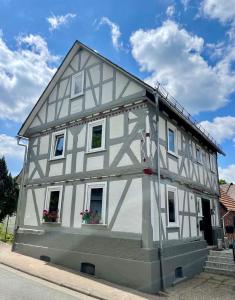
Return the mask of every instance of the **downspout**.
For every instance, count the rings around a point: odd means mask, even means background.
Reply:
[[[159,252],[160,270],[161,290],[161,291],[165,293],[164,271],[163,264],[163,251],[162,232],[161,212],[161,204],[160,175],[160,152],[159,133],[159,102],[157,92],[154,93],[156,108],[156,112],[157,132],[157,167],[158,187],[158,212],[159,234]]]
[[[23,166],[22,171],[22,175],[20,185],[20,189],[18,199],[16,215],[15,223],[14,228],[14,233],[12,247],[12,251],[16,250],[15,249],[15,245],[16,235],[19,228],[20,220],[20,209],[22,200],[23,190],[24,180],[26,165],[26,159],[27,155],[28,145],[20,143],[20,142],[22,139],[27,140],[29,140],[25,138],[20,136],[17,136],[17,145],[21,146],[25,148]]]

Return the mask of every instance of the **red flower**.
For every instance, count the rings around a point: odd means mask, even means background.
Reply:
[[[48,211],[47,210],[43,210],[43,215],[46,216],[48,215]]]
[[[85,212],[88,212],[88,210],[85,210]]]
[[[81,212],[80,215],[83,215],[83,212]]]

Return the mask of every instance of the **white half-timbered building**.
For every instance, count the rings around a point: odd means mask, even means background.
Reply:
[[[18,134],[19,140],[28,138],[28,149],[24,169],[17,217],[14,250],[21,253],[62,265],[114,282],[152,293],[168,286],[182,277],[190,277],[202,270],[207,253],[207,244],[212,245],[220,232],[218,210],[219,191],[218,186],[217,153],[223,153],[219,146],[200,129],[191,120],[177,104],[164,97],[164,93],[148,85],[102,56],[81,43],[76,41],[21,128]]]

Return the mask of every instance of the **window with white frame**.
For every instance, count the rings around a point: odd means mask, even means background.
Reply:
[[[94,224],[105,224],[106,212],[106,197],[107,183],[105,182],[96,182],[94,183],[87,183],[86,188],[86,194],[85,205],[83,214],[83,223]]]
[[[198,163],[202,163],[202,155],[200,147],[196,146],[196,160]]]
[[[83,94],[84,92],[84,71],[82,71],[77,73],[72,76],[71,95],[71,98],[77,97]]]
[[[178,201],[177,188],[173,186],[167,185],[167,203],[168,227],[178,227],[179,212],[178,211]]]
[[[216,171],[216,160],[215,155],[211,154],[209,154],[210,166],[210,170],[215,173]]]
[[[61,131],[60,131],[52,133],[51,154],[50,157],[50,159],[57,159],[64,158],[64,152],[65,144],[66,132],[67,131],[63,130]]]
[[[178,153],[177,148],[177,131],[176,127],[169,123],[167,123],[167,131],[168,147],[168,152],[172,154],[177,156]]]
[[[203,216],[202,211],[202,201],[200,197],[197,197],[196,199],[197,203],[196,201],[197,205],[197,211],[198,217],[202,217]]]
[[[56,223],[60,222],[61,202],[62,197],[62,193],[63,187],[61,186],[50,186],[52,187],[47,187],[46,198],[43,213],[43,221],[46,222],[54,222],[52,223],[58,222]]]
[[[87,152],[94,152],[98,151],[105,150],[105,137],[106,123],[106,119],[102,119],[88,123],[88,132],[87,139],[88,137],[87,144]]]

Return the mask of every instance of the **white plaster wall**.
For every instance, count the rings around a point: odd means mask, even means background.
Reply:
[[[151,221],[153,233],[153,241],[155,241],[159,240],[159,217],[158,202],[157,204],[158,198],[158,190],[157,177],[155,176],[154,180],[151,181]]]
[[[84,163],[84,151],[79,151],[81,152],[77,152],[76,159],[76,172],[79,173],[77,172],[81,172],[83,171]]]
[[[108,203],[108,224],[109,224],[112,218],[116,208],[119,202],[124,189],[126,184],[127,180],[120,180],[116,181],[111,181],[109,184]]]
[[[115,231],[130,232],[137,233],[141,233],[142,231],[142,179],[140,178],[136,178],[138,179],[133,179],[122,205],[115,222],[112,230]]]
[[[74,222],[73,226],[76,228],[80,228],[82,223],[82,216],[80,214],[82,210],[83,212],[84,197],[85,185],[83,184],[78,184],[76,187],[75,205],[74,216]]]
[[[62,200],[63,202],[62,219],[62,226],[65,227],[70,227],[71,209],[72,200],[73,192],[73,186],[71,185],[67,185],[69,186],[65,186],[64,196]]]
[[[47,154],[49,151],[49,135],[44,135],[46,136],[42,136],[40,137],[39,150],[39,155]]]
[[[112,117],[110,117],[110,139],[122,137],[124,134],[124,114],[120,114]]]
[[[34,188],[35,195],[37,206],[38,211],[40,218],[40,223],[42,220],[44,206],[46,195],[46,188],[36,188],[35,190]]]
[[[89,171],[103,169],[104,165],[104,155],[100,156],[90,157],[87,157],[87,171]]]
[[[164,119],[161,117],[159,117],[159,137],[165,141],[166,141],[166,123],[165,119]]]
[[[171,172],[178,173],[178,160],[177,162],[174,158],[173,160],[169,155],[168,159],[169,169]]]
[[[66,159],[66,163],[65,174],[71,174],[72,162],[72,154],[67,154]]]
[[[65,163],[61,162],[56,162],[58,163],[52,164],[50,165],[49,176],[58,176],[63,174],[63,164]]]
[[[33,200],[32,190],[28,188],[26,202],[26,206],[24,220],[24,225],[37,226],[38,226],[38,224],[36,214],[35,208]]]
[[[196,237],[197,235],[197,226],[196,217],[191,216],[190,218],[191,230],[191,235],[192,237]]]

